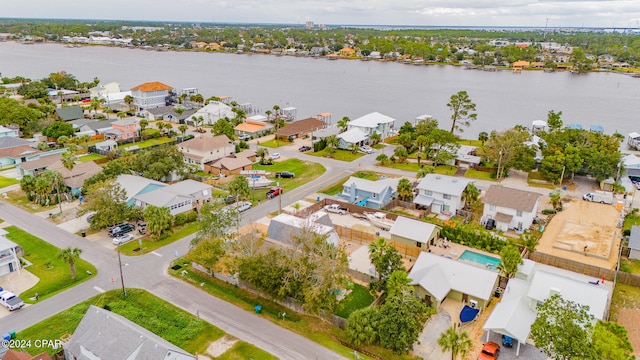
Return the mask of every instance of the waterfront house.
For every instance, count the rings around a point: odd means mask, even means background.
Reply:
[[[358,128],[353,128],[337,135],[338,143],[338,149],[350,150],[355,143],[356,146],[360,146],[369,143],[369,136],[362,129]],[[340,128],[332,127],[338,130]]]
[[[234,133],[237,135],[244,135],[249,136],[252,138],[257,138],[262,136],[269,132],[269,130],[273,128],[273,125],[260,120],[248,118],[243,122],[237,125],[234,129]],[[266,120],[266,117],[262,116],[261,117]]]
[[[324,122],[315,118],[306,118],[308,119],[299,120],[289,124],[277,130],[275,134],[276,138],[285,139],[301,138],[305,137],[318,130],[323,129],[326,125]]]
[[[183,153],[185,162],[189,164],[195,164],[199,169],[204,171],[204,164],[232,155],[235,151],[235,146],[226,135],[213,136],[209,134],[202,134],[194,138],[181,143],[177,145],[179,150]]]
[[[164,106],[156,108],[146,109],[141,112],[141,116],[151,121],[156,120],[166,120],[171,122],[176,123],[184,124],[186,119],[195,113],[198,109],[187,107],[182,107],[183,110],[181,114],[176,111],[176,107],[172,106]]]
[[[109,82],[111,83],[99,84],[94,87],[89,89],[89,95],[91,99],[98,97],[99,98],[108,98],[112,94],[116,94],[121,92],[120,88],[120,84],[116,82]]]
[[[175,360],[195,360],[196,357],[183,350],[137,324],[111,311],[91,305],[85,314],[72,335],[64,347],[64,353],[65,359],[87,360],[92,359],[127,359],[131,360],[152,359]]]
[[[375,132],[379,134],[382,141],[383,140],[390,136],[394,125],[395,119],[377,112],[373,112],[353,120],[348,123],[347,130],[350,130],[355,128],[359,129],[368,136],[369,136]]]
[[[80,106],[75,105],[73,106],[69,106],[57,108],[55,110],[56,114],[61,121],[67,122],[84,118],[84,112]]]
[[[628,239],[628,243],[630,250],[629,258],[631,259],[640,260],[640,226],[634,224],[631,229],[630,234]]]
[[[630,148],[634,149],[635,150],[639,150],[640,148],[640,133],[634,132],[628,134],[627,138],[627,142]]]
[[[411,270],[408,276],[415,295],[422,300],[429,306],[437,310],[445,299],[451,299],[458,302],[474,304],[477,309],[482,310],[488,305],[498,285],[499,276],[497,272],[482,268],[446,257],[440,256],[427,252],[421,252]]]
[[[607,318],[610,292],[599,279],[549,266],[536,263],[525,258],[518,268],[518,273],[508,283],[502,294],[502,299],[496,306],[482,328],[487,331],[487,340],[491,332],[508,336],[517,341],[516,356],[519,356],[520,346],[527,343],[532,325],[536,318],[537,308],[552,295],[557,294],[561,295],[563,299],[588,307],[587,312],[597,320],[603,320]]]
[[[134,101],[133,103],[138,111],[142,111],[147,109],[167,106],[169,98],[170,92],[173,88],[172,87],[159,82],[147,82],[132,88],[131,90]]]
[[[506,231],[510,229],[515,229],[519,231],[530,228],[538,211],[540,194],[533,192],[495,185],[491,185],[486,192],[482,200],[484,204],[482,219],[483,223],[490,219],[494,219],[496,223],[496,228],[501,231]]]
[[[391,236],[391,240],[411,246],[419,247],[423,251],[427,251],[435,242],[438,239],[441,228],[433,224],[418,220],[407,218],[402,216],[398,216],[395,221],[389,232]]]
[[[343,47],[343,48],[339,50],[338,55],[346,58],[355,56],[355,50],[352,48],[347,47]]]
[[[468,184],[472,182],[471,180],[438,174],[427,174],[420,182],[417,187],[418,193],[413,201],[417,206],[429,209],[432,213],[450,215],[456,214],[456,211],[464,207],[462,195]]]
[[[20,270],[21,266],[19,258],[23,251],[21,247],[17,244],[13,242],[5,237],[8,233],[5,229],[0,229],[0,278],[4,275]]]
[[[217,121],[224,118],[231,119],[235,118],[236,114],[233,112],[231,107],[222,102],[216,101],[212,101],[205,106],[199,109],[194,113],[190,116],[185,119],[185,123],[192,126],[196,126],[204,124],[207,125],[213,125]],[[198,119],[202,116],[202,122],[198,122]]]
[[[350,203],[368,207],[374,209],[380,209],[386,206],[392,199],[397,197],[397,188],[400,178],[385,178],[377,180],[369,180],[351,176],[343,185],[343,189],[339,195],[341,198]]]

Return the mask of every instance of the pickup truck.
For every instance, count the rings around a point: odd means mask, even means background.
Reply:
[[[275,175],[276,178],[295,178],[295,174],[292,172],[286,171],[282,171],[284,172],[276,172]]]
[[[19,309],[24,306],[23,300],[11,292],[9,291],[2,291],[2,288],[0,288],[0,305],[6,307],[9,311],[13,311]]]
[[[597,190],[594,192],[588,193],[583,195],[583,200],[607,204],[612,204],[613,202],[613,193],[608,191],[603,191]]]
[[[283,192],[281,187],[273,187],[266,193],[266,197],[267,199],[271,199],[279,195]]]
[[[331,204],[324,207],[324,209],[328,212],[335,213],[343,215],[348,213],[348,209],[340,206],[339,204]]]

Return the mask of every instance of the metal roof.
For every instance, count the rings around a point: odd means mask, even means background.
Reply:
[[[438,227],[433,224],[418,220],[410,219],[402,216],[398,216],[395,221],[389,232],[391,234],[419,242],[426,243],[430,238],[432,234]]]
[[[629,248],[636,250],[640,250],[640,226],[634,225],[633,225],[631,229],[630,235],[628,240],[629,244]]]
[[[419,190],[427,190],[439,193],[460,196],[468,184],[474,181],[466,179],[438,174],[427,174],[420,182],[417,187]]]
[[[349,127],[353,126],[358,127],[376,128],[379,124],[392,123],[396,121],[396,119],[390,117],[382,114],[378,112],[373,112],[353,120],[348,123]]]

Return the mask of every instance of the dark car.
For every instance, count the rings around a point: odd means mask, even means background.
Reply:
[[[312,149],[310,146],[303,146],[298,149],[300,152],[304,152],[309,151]]]
[[[277,177],[275,178],[295,178],[295,174],[291,172],[287,171],[282,171],[284,172],[276,172],[275,176]]]
[[[225,204],[232,204],[236,202],[236,196],[234,195],[227,195],[224,200],[225,202]]]
[[[486,223],[485,228],[488,230],[493,230],[496,224],[494,219],[488,219]]]
[[[125,234],[134,230],[135,230],[135,225],[126,223],[113,228],[109,231],[109,236],[114,237],[116,237]]]

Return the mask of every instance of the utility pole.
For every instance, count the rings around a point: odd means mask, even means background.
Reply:
[[[126,290],[124,282],[122,267],[121,256],[120,249],[120,245],[119,243],[117,247],[118,251],[119,270],[120,272],[121,282],[122,286],[123,294],[126,298],[127,295]]]
[[[498,181],[500,179],[501,171],[501,164],[502,154],[502,150],[500,150],[499,153],[499,159],[497,173],[497,177]]]

